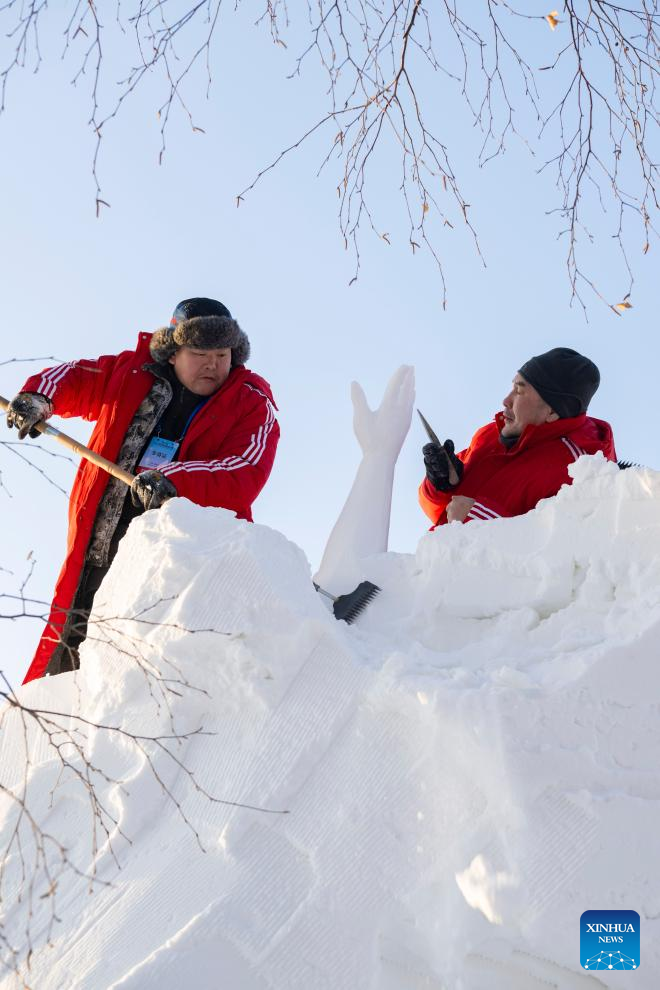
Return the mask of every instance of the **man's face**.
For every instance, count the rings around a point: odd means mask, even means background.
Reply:
[[[534,387],[527,382],[518,372],[513,380],[512,389],[503,401],[505,424],[500,434],[505,437],[519,437],[527,425],[536,425],[557,420],[559,417],[541,397]]]
[[[231,369],[231,348],[204,350],[182,346],[168,359],[174,368],[175,375],[181,383],[192,392],[201,396],[209,396],[216,392],[227,379]]]

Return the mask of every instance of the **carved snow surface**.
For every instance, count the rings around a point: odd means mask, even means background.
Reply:
[[[104,586],[78,672],[29,685],[18,693],[25,706],[64,710],[111,728],[85,730],[84,754],[107,776],[95,775],[94,792],[115,821],[94,852],[89,796],[28,719],[31,756],[26,803],[43,829],[67,846],[67,864],[49,847],[50,881],[35,860],[31,823],[20,822],[24,871],[15,845],[6,862],[0,916],[3,960],[21,971],[0,976],[1,990],[27,985],[38,990],[417,990],[594,990],[621,985],[617,974],[579,969],[579,918],[584,910],[623,907],[640,912],[642,986],[656,986],[660,972],[660,780],[658,756],[660,740],[660,474],[633,469],[622,473],[596,456],[574,464],[575,484],[522,518],[451,526],[423,536],[414,555],[377,554],[360,562],[365,575],[384,590],[352,627],[335,621],[314,591],[304,553],[273,530],[177,499],[133,522]],[[2,785],[20,792],[25,761],[20,712],[12,712],[1,725]],[[6,794],[0,797],[0,840],[5,850],[17,822],[17,807]],[[119,727],[143,739],[143,748],[115,730]],[[262,809],[235,808],[209,796]],[[27,931],[34,951],[26,968]],[[70,748],[72,766],[83,763]]]

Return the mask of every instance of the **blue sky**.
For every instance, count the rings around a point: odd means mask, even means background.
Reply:
[[[323,79],[313,68],[300,80],[286,80],[297,50],[295,33],[287,50],[275,46],[244,7],[235,15],[227,8],[212,58],[214,80],[209,99],[190,97],[196,122],[206,134],[193,133],[183,113],[172,116],[165,162],[159,167],[158,87],[149,80],[106,131],[101,162],[102,194],[112,206],[95,219],[88,90],[70,85],[74,63],[47,58],[37,74],[22,70],[9,84],[7,112],[0,118],[2,214],[0,249],[4,323],[0,359],[0,392],[9,398],[40,364],[1,364],[8,359],[50,355],[69,360],[133,347],[138,331],[165,324],[178,300],[193,295],[216,296],[228,305],[252,340],[251,367],[271,382],[280,410],[282,439],[274,473],[255,507],[255,520],[278,529],[304,548],[314,567],[349,489],[360,456],[351,428],[350,380],[359,379],[372,403],[379,401],[390,374],[403,363],[416,366],[417,404],[439,433],[461,445],[499,409],[514,372],[528,357],[555,345],[573,346],[599,364],[603,382],[590,411],[613,424],[619,455],[655,466],[658,462],[655,397],[659,351],[657,327],[657,243],[644,255],[642,233],[630,240],[635,277],[631,309],[620,319],[589,296],[589,323],[571,301],[559,220],[546,212],[558,203],[551,176],[520,142],[481,170],[474,162],[480,139],[460,101],[445,83],[429,103],[446,136],[486,261],[484,268],[464,228],[444,229],[438,243],[448,286],[448,306],[443,311],[441,286],[432,258],[409,250],[398,197],[399,163],[391,154],[377,155],[370,178],[377,218],[391,245],[364,231],[360,278],[349,287],[354,265],[337,229],[336,171],[315,175],[331,135],[318,137],[268,175],[237,210],[234,196],[323,112]],[[64,549],[67,499],[2,446],[2,545],[0,591],[14,594],[34,558],[36,564],[27,591],[49,601]],[[397,467],[390,548],[411,553],[427,526],[415,494],[421,475],[422,428],[414,422]],[[595,217],[594,224],[606,237],[592,254],[592,271],[611,303],[619,301],[628,288],[611,239],[615,218]],[[3,667],[13,679],[26,668],[39,633],[38,621],[3,622]],[[74,466],[35,451],[32,458],[67,489]],[[60,53],[54,18],[42,41],[44,52]],[[542,63],[555,36],[539,30],[537,62]],[[84,440],[90,432],[87,424],[67,421],[63,428]]]

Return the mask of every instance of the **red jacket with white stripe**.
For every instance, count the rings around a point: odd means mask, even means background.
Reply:
[[[251,506],[271,472],[279,436],[273,397],[267,381],[240,365],[232,369],[226,382],[205,403],[186,432],[176,460],[162,469],[179,494],[202,506],[217,506],[233,510],[239,518],[252,520]],[[144,366],[153,363],[149,349],[150,333],[140,333],[136,350],[60,365],[35,375],[24,384],[22,391],[36,392],[49,398],[58,417],[81,417],[96,423],[88,445],[111,461],[116,461],[129,425],[154,382],[154,375]],[[69,503],[69,526],[66,557],[57,582],[50,617],[24,682],[43,676],[78,588],[97,509],[110,475],[87,460],[82,461],[75,478]]]
[[[447,522],[446,507],[454,495],[466,496],[475,500],[465,522],[475,519],[486,520],[523,514],[534,508],[540,500],[555,495],[563,484],[572,483],[566,468],[583,454],[593,454],[601,450],[607,459],[616,460],[613,433],[608,423],[583,414],[535,426],[527,426],[516,444],[508,449],[500,442],[500,432],[504,424],[504,417],[500,411],[493,421],[477,431],[467,448],[458,455],[465,466],[460,483],[447,492],[437,491],[425,477],[419,488],[419,501],[425,513],[437,526]]]

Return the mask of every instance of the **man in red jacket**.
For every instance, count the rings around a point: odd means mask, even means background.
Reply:
[[[495,416],[494,421],[479,429],[466,449],[455,455],[453,441],[426,444],[423,449],[426,473],[419,490],[420,505],[435,525],[456,521],[489,520],[527,513],[542,499],[555,495],[563,484],[572,482],[566,468],[580,456],[601,451],[609,460],[616,460],[612,430],[608,423],[585,415],[588,405],[600,382],[599,370],[593,362],[571,349],[560,347],[534,357],[524,364],[514,378],[512,389],[503,401],[504,410]],[[450,464],[459,480],[450,484]]]
[[[270,474],[280,434],[269,383],[243,366],[251,353],[248,339],[223,303],[207,298],[184,299],[176,308],[169,327],[139,335],[136,349],[87,361],[78,361],[47,369],[29,379],[9,406],[7,424],[19,430],[19,437],[39,436],[33,426],[53,414],[64,417],[78,416],[97,422],[88,446],[136,476],[130,489],[85,459],[81,463],[71,492],[67,554],[56,585],[50,617],[25,680],[78,668],[78,647],[85,637],[93,599],[133,518],[146,510],[160,507],[169,498],[181,495],[203,506],[217,506],[233,510],[239,518],[251,520],[251,506]]]

